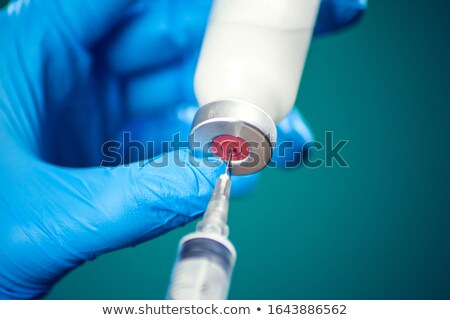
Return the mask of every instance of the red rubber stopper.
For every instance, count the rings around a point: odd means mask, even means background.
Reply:
[[[250,146],[246,141],[241,138],[229,135],[221,135],[214,138],[211,144],[211,151],[217,156],[226,162],[229,158],[230,152],[232,153],[231,159],[234,161],[245,160],[250,154]]]

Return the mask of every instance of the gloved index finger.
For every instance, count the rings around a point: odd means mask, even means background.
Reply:
[[[205,32],[212,1],[190,0],[192,1],[179,0],[175,1],[154,1],[129,21],[116,33],[112,36],[108,44],[103,48],[106,52],[105,56],[110,69],[118,74],[126,75],[137,73],[179,60],[182,56],[186,58],[186,54],[199,49]]]
[[[140,0],[91,0],[87,1],[73,0],[35,0],[43,11],[47,14],[48,18],[54,22],[55,27],[68,32],[81,44],[86,46],[90,46],[100,39],[125,16],[125,11]]]

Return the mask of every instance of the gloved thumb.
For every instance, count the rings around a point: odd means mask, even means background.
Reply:
[[[12,149],[1,158],[5,166],[15,167],[14,174],[7,175],[2,190],[0,224],[0,297],[28,298],[37,297],[47,292],[55,282],[67,272],[86,261],[106,252],[140,243],[191,221],[205,210],[213,189],[213,183],[224,170],[224,163],[192,159],[187,151],[172,152],[142,164],[134,163],[128,167],[75,169],[58,167],[22,155],[20,149]]]
[[[62,237],[66,252],[71,252],[83,260],[89,260],[102,253],[134,245],[157,236],[179,226],[183,225],[197,217],[205,210],[216,180],[224,170],[224,165],[219,159],[212,163],[204,159],[193,159],[185,149],[163,155],[156,159],[141,164],[133,163],[128,167],[76,169],[59,168],[53,171],[45,184],[52,186],[49,192],[54,210],[50,213],[56,221],[51,221],[47,218],[47,234],[53,232],[58,225],[55,237]]]

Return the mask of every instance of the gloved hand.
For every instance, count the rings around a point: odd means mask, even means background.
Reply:
[[[223,165],[213,166],[200,162],[199,166],[191,165],[187,150],[172,151],[159,157],[156,162],[166,161],[167,165],[154,167],[152,160],[113,168],[97,167],[103,159],[102,144],[108,140],[121,138],[124,131],[130,131],[134,140],[154,141],[156,146],[162,141],[171,141],[173,134],[187,135],[195,106],[192,84],[193,72],[211,1],[169,1],[107,0],[20,0],[0,12],[0,144],[0,298],[35,298],[44,295],[58,279],[75,267],[103,253],[143,242],[190,221],[203,212],[212,191],[213,183],[224,170]],[[312,136],[298,113],[294,110],[279,129],[281,137],[292,139],[297,152]],[[248,188],[249,180],[236,183],[233,189]],[[153,157],[165,149],[148,150],[147,156]]]

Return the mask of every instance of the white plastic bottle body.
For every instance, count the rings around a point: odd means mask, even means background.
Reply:
[[[213,101],[226,100],[241,100],[252,103],[266,112],[276,124],[287,115],[294,105],[312,34],[315,23],[320,0],[215,0],[197,68],[195,79],[195,92],[200,105],[203,106]]]

